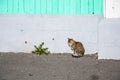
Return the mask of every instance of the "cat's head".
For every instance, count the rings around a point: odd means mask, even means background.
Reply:
[[[71,46],[74,44],[75,44],[75,42],[72,38],[68,38],[68,45]]]
[[[68,43],[70,43],[73,39],[72,38],[68,38]]]

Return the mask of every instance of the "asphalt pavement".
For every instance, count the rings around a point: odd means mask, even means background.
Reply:
[[[0,56],[0,80],[120,80],[120,60],[104,59],[102,59],[98,60],[96,54],[90,55],[86,55],[83,57],[79,58],[75,58],[73,57],[69,54],[53,54],[47,55],[49,56],[43,55],[39,56],[34,54],[28,53],[2,53],[1,51]]]

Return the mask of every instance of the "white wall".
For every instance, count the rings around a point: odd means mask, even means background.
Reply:
[[[98,37],[99,41],[99,52],[98,50],[99,54],[99,59],[103,58],[106,59],[106,58],[109,59],[120,59],[120,19],[103,19],[99,25],[99,36],[98,34],[99,38]]]
[[[63,53],[68,52],[66,53],[72,52],[69,47],[67,43],[67,37],[72,38],[78,41],[80,41],[84,44],[86,51],[85,53],[87,54],[91,54],[97,52],[98,52],[99,56],[99,59],[120,59],[120,35],[119,37],[120,31],[120,19],[104,19],[102,15],[57,15],[47,15],[49,16],[41,15],[0,15],[0,52],[30,52],[34,49],[34,45],[38,45],[39,44],[43,41],[45,42],[45,47],[48,47],[51,52],[54,53]],[[25,44],[25,41],[27,41],[27,44]],[[54,41],[53,39],[54,37]]]
[[[105,8],[104,12],[106,12],[104,14],[106,18],[120,18],[120,0],[105,0],[105,7],[104,10]]]
[[[99,25],[99,36],[98,34],[99,38],[99,52],[98,50],[99,54],[99,58],[102,59],[100,58],[104,59],[103,58],[107,59],[105,58],[110,59],[120,59],[120,52],[119,54],[120,50],[120,35],[119,37],[120,31],[120,0],[104,0],[104,15],[106,19],[102,20],[100,24]]]
[[[84,45],[86,50],[86,54],[98,52],[98,24],[103,17],[102,15],[63,15],[65,16],[59,15],[50,15],[46,16],[40,15],[0,15],[0,51],[3,52],[29,52],[33,50],[34,49],[34,45],[38,45],[39,44],[43,41],[45,42],[45,46],[47,46],[50,50],[51,52],[60,53],[68,52],[72,52],[69,47],[67,43],[67,37],[72,38],[78,41],[81,41]],[[25,44],[25,41],[27,41],[27,44]],[[54,41],[53,39],[54,37]]]

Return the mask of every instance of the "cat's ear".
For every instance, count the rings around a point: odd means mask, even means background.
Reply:
[[[68,38],[68,40],[74,40],[72,38]]]
[[[69,40],[71,38],[66,38]]]
[[[68,40],[72,40],[72,38],[67,38]]]

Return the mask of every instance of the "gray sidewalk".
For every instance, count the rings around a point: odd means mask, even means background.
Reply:
[[[98,61],[97,56],[93,55],[85,55],[84,57],[78,58],[74,58],[69,54],[53,54],[46,56],[47,55],[38,56],[33,54],[21,53],[16,53],[18,54],[12,53],[0,53],[0,80],[120,80],[120,60],[99,60]]]

